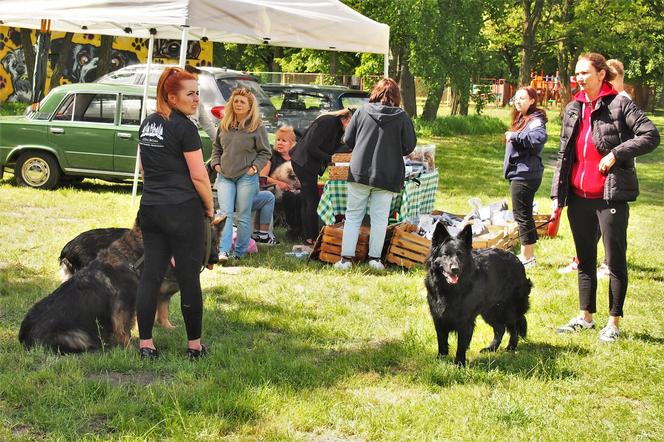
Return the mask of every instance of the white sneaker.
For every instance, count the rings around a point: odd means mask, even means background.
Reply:
[[[604,261],[600,266],[597,271],[597,279],[605,279],[610,277],[610,270],[608,266]]]
[[[599,340],[606,342],[614,342],[619,338],[620,334],[619,328],[612,325],[608,325],[602,329],[599,334]]]
[[[369,267],[370,267],[375,270],[380,271],[386,270],[385,269],[385,267],[381,261],[377,259],[371,259],[368,263]]]
[[[223,264],[227,262],[229,259],[229,253],[224,251],[220,251],[219,253],[218,262],[219,264]]]
[[[558,273],[563,274],[565,274],[578,271],[578,262],[575,256],[570,263],[564,267],[558,269]]]
[[[536,259],[533,255],[533,257],[529,259],[527,259],[521,255],[518,255],[518,257],[521,262],[526,270],[530,269],[536,266]]]
[[[561,334],[572,333],[595,328],[595,324],[594,321],[588,322],[581,317],[573,317],[567,324],[556,329],[557,333]]]
[[[348,259],[344,258],[340,258],[342,259],[340,260],[333,265],[334,268],[338,270],[344,270],[342,271],[350,270],[352,267],[352,261]]]

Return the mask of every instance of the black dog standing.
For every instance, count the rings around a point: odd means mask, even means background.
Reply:
[[[448,353],[448,336],[451,331],[457,332],[458,340],[455,364],[466,365],[466,353],[471,341],[477,315],[481,316],[494,329],[494,339],[483,351],[496,351],[500,344],[506,329],[511,334],[507,350],[516,350],[519,336],[525,337],[527,329],[525,314],[529,307],[530,282],[526,277],[524,267],[514,254],[498,249],[472,250],[472,230],[469,224],[455,237],[451,237],[445,226],[439,223],[434,232],[431,251],[426,261],[427,275],[425,282],[428,292],[428,302],[436,330],[438,343],[438,357],[445,357]]]

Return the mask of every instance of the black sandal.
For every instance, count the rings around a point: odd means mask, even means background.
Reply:
[[[156,359],[159,355],[159,354],[158,350],[152,348],[146,347],[144,347],[139,349],[140,358],[143,359]]]
[[[198,359],[207,355],[208,354],[208,350],[206,346],[202,344],[201,345],[201,349],[197,350],[189,348],[186,351],[186,355],[188,358],[193,360]]]

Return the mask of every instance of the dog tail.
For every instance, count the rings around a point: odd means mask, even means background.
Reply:
[[[25,348],[31,348],[34,344],[34,340],[31,333],[32,328],[32,324],[28,316],[22,321],[18,336],[19,342],[23,344]]]
[[[516,328],[518,335],[522,338],[526,338],[527,332],[527,320],[525,316],[522,316],[516,320]]]
[[[61,353],[79,353],[97,347],[96,343],[92,340],[88,334],[82,330],[75,329],[63,332],[54,337],[48,345],[55,349]]]

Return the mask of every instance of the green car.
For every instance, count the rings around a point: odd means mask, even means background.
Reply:
[[[50,190],[63,180],[79,180],[85,177],[96,178],[114,181],[132,179],[134,172],[144,88],[140,86],[93,83],[81,83],[61,86],[54,89],[41,101],[39,110],[24,116],[0,117],[0,179],[6,167],[12,169],[19,185]],[[203,142],[203,156],[208,160],[211,152],[211,140],[201,129],[199,133]],[[154,99],[148,99],[148,109],[154,109]],[[149,93],[153,98],[154,89]]]

